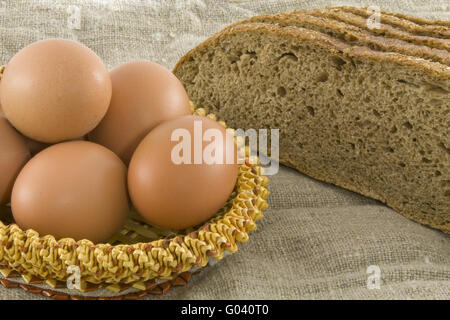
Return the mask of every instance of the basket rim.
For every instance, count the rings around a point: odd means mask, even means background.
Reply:
[[[21,289],[29,293],[41,295],[45,297],[57,300],[133,300],[141,298],[148,295],[164,295],[174,287],[185,286],[191,281],[192,277],[202,270],[198,270],[194,272],[189,271],[179,274],[171,280],[168,280],[160,283],[152,282],[146,285],[146,288],[129,292],[121,292],[126,289],[127,291],[128,287],[114,291],[110,290],[114,295],[87,295],[80,291],[70,292],[67,289],[63,291],[54,286],[49,288],[43,287],[44,281],[39,281],[28,283],[23,283],[14,279],[21,276],[19,274],[12,277],[4,278],[0,277],[0,284],[7,289]],[[91,288],[85,292],[92,292],[97,291],[98,288]]]
[[[235,188],[236,194],[230,201],[231,206],[227,212],[213,217],[188,234],[177,234],[169,238],[162,238],[148,242],[112,245],[108,243],[95,244],[87,239],[76,241],[70,238],[56,239],[51,235],[40,236],[37,232],[31,229],[23,231],[16,223],[6,225],[0,219],[0,271],[6,278],[11,271],[20,273],[25,280],[35,278],[63,281],[68,277],[67,268],[74,265],[80,268],[82,281],[97,284],[136,284],[137,289],[142,286],[146,280],[170,280],[180,274],[195,268],[207,266],[210,257],[221,260],[225,251],[232,253],[237,251],[237,242],[247,242],[249,232],[256,229],[255,221],[263,217],[262,212],[268,208],[267,198],[269,194],[267,187],[269,180],[264,174],[258,158],[256,164],[250,164],[248,148],[246,150],[246,160],[239,168],[239,173]],[[194,115],[205,116],[217,121],[215,114],[207,114],[203,108],[195,109],[191,101],[191,110]],[[227,127],[223,121],[218,122]]]

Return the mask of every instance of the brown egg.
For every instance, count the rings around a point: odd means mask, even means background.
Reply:
[[[21,134],[16,131],[9,123],[4,116],[0,115],[0,205],[8,203],[10,201],[11,191],[15,180],[21,169],[30,158],[30,154],[25,141]]]
[[[53,145],[39,153],[27,163],[18,176],[13,188],[11,203],[12,210],[15,221],[23,229],[33,228],[42,236],[50,234],[58,238],[70,237],[77,240],[88,239],[94,242],[101,242],[106,240],[119,230],[129,213],[129,204],[126,185],[126,168],[122,161],[111,151],[104,147],[87,141],[73,141]]]
[[[236,148],[232,136],[226,133],[225,128],[209,118],[196,116],[185,116],[161,124],[152,130],[141,142],[133,155],[128,172],[128,184],[129,192],[132,202],[139,213],[152,224],[165,228],[179,230],[194,226],[213,216],[224,204],[233,190],[237,179],[238,167],[236,160]],[[203,134],[214,132],[223,138],[216,139],[215,149],[217,153],[211,151],[212,142],[202,141]],[[217,155],[215,163],[211,157],[202,157],[203,153]],[[177,138],[176,134],[184,134],[183,138]]]
[[[77,138],[86,134],[94,128],[101,120],[107,111],[111,97],[111,80],[108,71],[99,57],[87,47],[71,40],[51,39],[36,42],[20,50],[10,61],[4,71],[0,86],[0,93],[3,111],[14,127],[29,138],[42,142],[53,143]]]
[[[89,135],[89,140],[104,145],[116,153],[127,165],[134,151],[140,142],[152,128],[161,123],[178,117],[191,114],[189,100],[182,83],[168,70],[158,64],[147,61],[135,61],[118,67],[111,72],[112,88],[112,97],[109,109],[106,115],[99,125]]]

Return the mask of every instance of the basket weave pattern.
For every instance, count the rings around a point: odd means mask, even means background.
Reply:
[[[74,265],[80,268],[82,283],[81,292],[92,284],[101,284],[112,290],[124,284],[140,290],[147,290],[146,282],[176,279],[178,275],[206,265],[210,257],[222,259],[226,251],[232,253],[237,250],[237,243],[247,241],[249,231],[257,229],[255,222],[263,216],[262,211],[269,207],[266,200],[269,194],[267,187],[269,179],[262,174],[263,169],[259,163],[252,165],[248,159],[248,149],[246,149],[246,162],[239,167],[238,180],[231,196],[219,213],[201,226],[176,233],[166,230],[158,229],[146,223],[134,212],[123,227],[107,244],[95,244],[88,240],[75,241],[69,238],[57,240],[51,235],[41,236],[34,230],[23,231],[18,225],[0,222],[0,271],[5,277],[13,273],[19,273],[28,283],[34,279],[46,280],[47,284],[55,286],[57,282],[64,281],[68,278],[67,267]],[[206,115],[204,108],[195,109],[191,106],[194,114],[217,120],[213,114]]]

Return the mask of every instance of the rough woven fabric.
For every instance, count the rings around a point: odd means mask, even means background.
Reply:
[[[431,299],[450,299],[450,236],[410,221],[378,202],[321,182],[316,181],[288,168],[282,167],[279,173],[271,178],[269,202],[271,206],[259,224],[258,230],[252,233],[249,242],[240,246],[239,251],[196,275],[187,286],[175,288],[163,297],[150,296],[145,299],[303,299],[369,299],[373,298],[396,299],[420,298]],[[105,0],[69,1],[40,0],[16,1],[0,1],[0,62],[6,63],[19,49],[36,40],[54,37],[61,37],[81,41],[99,54],[109,68],[134,59],[149,59],[171,68],[186,51],[232,22],[258,14],[313,8],[335,5],[377,5],[383,9],[427,18],[450,19],[450,7],[447,1],[407,0],[397,1],[383,0],[377,1],[243,0],[216,1],[210,0],[193,0],[165,1],[147,0],[109,1]],[[0,299],[45,299],[16,289],[0,288]],[[376,276],[376,271],[380,272],[381,282],[379,288],[372,281]]]

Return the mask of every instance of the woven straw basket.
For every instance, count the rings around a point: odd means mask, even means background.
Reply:
[[[51,235],[41,236],[32,229],[25,231],[13,222],[10,208],[6,206],[0,208],[0,283],[7,288],[21,288],[32,293],[38,293],[57,299],[129,299],[138,298],[148,294],[164,294],[173,286],[186,284],[190,280],[191,275],[207,265],[210,258],[220,260],[228,253],[237,251],[237,242],[247,242],[249,231],[257,229],[255,222],[263,216],[262,212],[268,207],[266,200],[269,194],[267,188],[268,178],[264,176],[258,159],[249,160],[248,147],[240,146],[245,148],[246,159],[244,164],[240,165],[236,186],[228,201],[214,217],[202,225],[175,233],[171,231],[157,228],[146,223],[136,212],[132,211],[123,228],[105,244],[95,244],[88,240],[76,241],[68,238],[57,240]],[[77,266],[81,276],[78,289],[67,289],[66,281],[71,274],[73,266]],[[216,121],[214,114],[206,115],[205,110],[201,108],[195,109],[191,103],[192,114],[208,117]],[[0,79],[4,68],[0,66]]]

